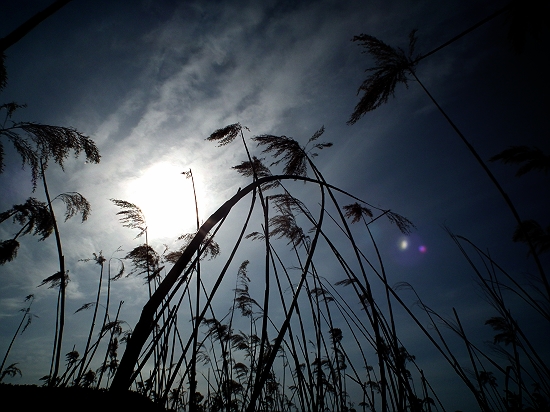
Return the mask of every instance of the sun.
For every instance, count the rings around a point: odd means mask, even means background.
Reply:
[[[181,173],[190,170],[175,164],[167,162],[159,162],[144,170],[140,175],[129,182],[126,186],[126,195],[124,199],[136,205],[142,210],[147,223],[149,240],[170,238],[174,240],[180,235],[194,231],[196,227],[195,205],[191,180],[186,178],[186,175]],[[196,173],[194,173],[195,185],[197,178]],[[198,202],[200,207],[201,202],[199,197]]]

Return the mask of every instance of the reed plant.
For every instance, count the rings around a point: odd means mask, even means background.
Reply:
[[[393,211],[375,207],[326,182],[313,160],[319,151],[332,146],[318,141],[325,129],[316,132],[303,147],[294,139],[284,136],[260,135],[252,138],[265,155],[273,155],[271,165],[267,166],[264,159],[252,155],[240,124],[234,124],[213,133],[209,139],[223,146],[240,138],[248,158],[233,169],[253,180],[223,205],[190,237],[184,249],[166,254],[165,260],[176,263],[167,273],[162,272],[131,336],[110,387],[113,392],[134,388],[167,405],[176,405],[193,410],[350,410],[359,406],[364,410],[429,410],[438,398],[399,338],[392,307],[394,303],[380,253],[373,261],[358,247],[347,220],[363,223],[368,232],[372,225],[381,225],[384,217],[405,235],[415,228],[411,221]],[[232,208],[250,194],[250,206],[234,245],[215,276],[210,273],[213,284],[208,289],[198,275],[198,265],[212,247],[218,231],[222,230]],[[262,242],[265,254],[262,264],[250,258],[237,265],[233,261],[245,242]],[[306,202],[292,195],[289,187],[297,181],[316,186],[320,197],[318,204],[310,199]],[[236,268],[232,304],[224,312],[216,298],[223,284],[227,284],[231,266]],[[380,283],[386,291],[383,306],[373,292],[373,282]],[[316,263],[316,259],[325,260],[332,255],[332,273],[324,273],[328,262]],[[250,231],[251,218],[258,215],[259,229]],[[350,287],[356,300],[351,302],[343,287]],[[353,203],[344,207],[338,197],[351,199]],[[264,274],[249,276],[251,266]],[[191,329],[179,326],[186,316]],[[283,169],[281,174],[272,174],[271,167]],[[153,367],[143,376],[150,359]],[[370,232],[374,250],[377,243]],[[180,304],[187,300],[187,310]]]
[[[550,297],[550,284],[537,250],[534,245],[531,234],[526,230],[516,206],[488,166],[486,161],[480,155],[473,145],[438,102],[420,79],[416,71],[416,67],[419,62],[452,42],[450,41],[424,55],[415,55],[416,41],[416,29],[409,33],[409,42],[407,52],[400,48],[392,47],[373,36],[365,34],[354,36],[353,40],[365,48],[365,52],[373,56],[375,65],[365,70],[370,74],[359,87],[358,92],[363,94],[347,124],[353,125],[362,117],[387,102],[390,97],[394,95],[396,86],[401,83],[408,87],[409,80],[415,80],[445,119],[462,142],[467,148],[500,194],[516,221],[517,229],[528,245],[532,256],[539,272],[539,276],[549,299]]]
[[[5,364],[10,353],[12,347],[18,335],[23,334],[30,325],[35,317],[39,317],[30,311],[34,300],[34,295],[27,295],[24,301],[28,302],[28,306],[20,311],[24,313],[23,314],[22,318],[12,338],[0,365],[0,383],[6,375],[13,376],[18,373],[21,375],[21,371],[16,367],[17,363],[13,363],[4,369]]]
[[[466,238],[447,231],[471,267],[493,312],[484,323],[494,331],[494,341],[486,346],[476,340],[455,307],[450,318],[431,309],[429,303],[416,292],[412,284],[401,282],[393,287],[374,230],[397,230],[405,236],[416,228],[405,216],[357,197],[328,182],[314,159],[332,144],[320,141],[326,130],[322,127],[303,145],[291,137],[266,134],[248,137],[250,130],[237,122],[217,130],[206,139],[220,146],[242,144],[243,161],[232,168],[249,181],[201,224],[193,171],[182,173],[191,180],[195,209],[196,229],[179,237],[180,247],[159,253],[149,242],[147,220],[139,206],[124,200],[112,199],[121,223],[145,240],[121,257],[106,259],[101,252],[88,259],[100,266],[96,300],[82,306],[75,314],[93,307],[88,335],[80,356],[76,346],[66,354],[65,372],[60,371],[65,305],[66,270],[53,201],[62,200],[66,206],[66,220],[80,212],[84,221],[90,209],[86,200],[76,191],[50,199],[45,171],[50,159],[62,167],[67,154],[84,152],[88,161],[99,163],[99,153],[92,140],[73,129],[26,123],[6,124],[20,105],[12,103],[0,107],[7,112],[0,136],[9,140],[31,171],[33,189],[42,181],[47,202],[31,198],[0,215],[0,223],[11,219],[23,227],[12,238],[0,243],[2,265],[15,258],[20,235],[35,234],[42,240],[55,233],[60,271],[42,282],[59,288],[57,321],[50,374],[45,378],[49,385],[109,389],[115,396],[134,389],[167,409],[197,411],[425,411],[446,410],[420,361],[408,350],[397,316],[404,312],[466,386],[481,411],[548,411],[550,395],[550,370],[544,349],[518,319],[518,308],[527,308],[543,324],[548,326],[550,291],[539,255],[548,251],[548,231],[536,222],[520,220],[514,206],[481,157],[419,79],[414,68],[421,61],[518,4],[514,2],[428,53],[417,56],[415,31],[410,34],[408,51],[394,48],[367,34],[353,38],[375,57],[376,66],[358,90],[365,93],[348,123],[352,124],[390,99],[398,83],[417,82],[470,150],[505,199],[518,224],[513,240],[528,244],[531,255],[536,259],[543,293],[524,286],[485,251]],[[111,307],[111,284],[125,276],[144,277],[148,298],[133,329],[122,320],[123,300],[114,313]],[[537,149],[517,147],[491,159],[523,164],[522,174],[532,170],[548,170],[548,158]],[[8,353],[25,320],[30,321],[30,303],[0,367],[0,379],[20,372],[15,363],[4,369]],[[417,309],[410,308],[401,295],[410,290],[418,302]],[[233,242],[220,248],[218,240],[228,238]],[[97,326],[100,307],[104,308],[102,324]],[[456,341],[463,345],[464,354],[454,349]],[[116,274],[111,274],[113,262],[119,262]]]
[[[58,376],[62,350],[65,316],[66,287],[68,279],[60,233],[53,204],[57,199],[65,204],[65,221],[80,213],[83,223],[90,214],[91,206],[85,197],[77,192],[63,193],[51,198],[46,177],[46,169],[50,163],[55,163],[64,170],[65,161],[71,154],[77,155],[84,153],[87,162],[99,164],[100,158],[99,151],[93,140],[73,128],[28,122],[16,122],[12,120],[14,113],[25,106],[13,102],[0,105],[0,111],[4,112],[5,116],[0,129],[0,174],[4,169],[4,142],[9,142],[22,160],[22,165],[30,167],[32,188],[34,193],[40,180],[43,186],[46,202],[40,201],[33,197],[28,198],[25,203],[16,205],[4,212],[0,213],[0,223],[11,220],[23,227],[10,239],[0,241],[0,265],[15,260],[20,244],[18,238],[27,234],[38,235],[43,241],[53,233],[56,241],[59,269],[56,273],[44,279],[41,284],[59,288],[55,332],[51,368],[48,379],[51,385],[56,384]],[[65,2],[61,2],[57,8],[51,8],[41,19],[54,12]],[[0,79],[0,86],[5,86],[6,78],[4,73],[4,79]],[[41,21],[40,19],[27,28],[29,30]]]
[[[240,136],[248,159],[233,168],[252,180],[210,217],[179,251],[166,254],[175,267],[158,277],[155,288],[130,339],[110,387],[113,392],[134,388],[165,405],[193,410],[304,410],[311,411],[326,410],[431,411],[445,408],[424,371],[402,341],[394,311],[403,309],[464,383],[482,411],[545,410],[548,404],[548,367],[544,356],[516,321],[505,292],[517,295],[544,320],[548,321],[547,305],[522,286],[486,254],[462,237],[449,233],[468,260],[473,261],[462,245],[467,242],[481,258],[486,275],[473,264],[480,286],[497,312],[485,322],[495,331],[495,339],[488,349],[470,337],[461,317],[454,308],[451,320],[433,310],[416,294],[420,313],[410,309],[401,296],[403,289],[415,290],[412,285],[400,283],[393,287],[389,283],[383,258],[371,229],[385,218],[405,235],[415,228],[408,219],[390,210],[378,208],[326,182],[311,158],[330,144],[317,142],[324,128],[315,133],[305,146],[286,136],[260,135],[252,138],[264,155],[273,155],[270,166],[266,166],[265,159],[252,155],[241,125],[233,124],[212,134],[210,139],[222,145],[230,144]],[[233,207],[250,194],[250,206],[234,244],[208,288],[197,277],[197,266],[208,252]],[[262,243],[266,259],[254,260],[251,256],[238,265],[233,261],[245,242]],[[233,301],[225,311],[215,299],[223,285],[228,283],[231,267],[235,268]],[[317,187],[320,199],[304,201],[291,194],[291,187],[298,182]],[[350,224],[362,223],[373,249],[369,252],[359,247]],[[465,345],[467,364],[453,346],[457,339]],[[249,230],[252,216],[258,216],[258,230]],[[143,374],[151,357],[154,365],[144,380]],[[191,329],[177,326],[186,316]],[[282,174],[272,174],[271,168],[282,167]],[[373,292],[380,286],[384,289],[380,297]],[[498,392],[498,382],[502,382],[503,394]],[[344,204],[339,198],[349,199],[352,203]],[[187,299],[187,311],[180,304]],[[509,363],[504,365],[495,352]],[[496,277],[500,270],[504,279]]]
[[[362,96],[348,122],[354,124],[367,113],[387,102],[394,94],[396,86],[401,83],[406,86],[413,81],[418,84],[469,150],[501,195],[516,221],[516,227],[511,240],[525,243],[538,271],[535,282],[525,287],[520,279],[509,273],[485,251],[463,236],[457,235],[447,229],[448,233],[468,262],[476,276],[481,291],[495,313],[484,322],[495,331],[494,340],[488,347],[471,336],[456,309],[452,307],[452,317],[447,317],[434,311],[414,290],[412,285],[402,282],[393,290],[387,289],[400,302],[395,290],[404,289],[412,290],[431,328],[420,328],[470,390],[482,411],[547,411],[550,397],[547,353],[534,336],[518,320],[518,316],[531,313],[544,330],[548,330],[550,295],[550,288],[542,257],[548,250],[548,231],[532,219],[523,220],[512,201],[485,161],[419,78],[416,67],[421,61],[455,42],[497,16],[508,14],[510,23],[509,38],[515,52],[522,52],[526,38],[526,33],[542,27],[536,12],[544,13],[545,7],[542,2],[512,2],[426,54],[416,54],[416,29],[410,33],[408,51],[390,46],[373,36],[362,34],[353,38],[374,60],[374,66],[367,69],[368,76],[357,90]],[[488,160],[520,165],[517,176],[536,170],[545,171],[549,169],[549,157],[536,147],[512,146]],[[465,354],[460,354],[450,345],[457,339],[464,344]],[[419,315],[409,312],[418,325]],[[465,364],[460,363],[461,355],[470,361]],[[530,28],[525,24],[528,20],[534,22]],[[444,330],[451,330],[453,334],[450,338]]]

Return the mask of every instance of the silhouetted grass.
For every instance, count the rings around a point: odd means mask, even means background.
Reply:
[[[126,275],[144,277],[149,298],[133,331],[120,317],[124,302],[120,301],[116,313],[110,313],[111,282],[122,278],[124,266],[111,277],[111,263],[100,253],[92,258],[100,267],[97,298],[76,311],[95,308],[82,357],[75,346],[66,355],[66,370],[59,376],[63,329],[66,274],[58,227],[47,187],[45,167],[50,159],[62,167],[67,154],[84,152],[89,161],[99,163],[99,153],[91,140],[73,129],[31,123],[5,124],[20,106],[14,103],[0,106],[7,114],[0,135],[8,138],[31,171],[34,186],[41,177],[47,199],[46,204],[33,198],[0,214],[0,223],[11,219],[22,226],[14,238],[0,243],[2,265],[16,258],[19,235],[32,234],[45,238],[55,232],[60,270],[42,282],[59,288],[58,312],[50,375],[44,378],[49,387],[0,385],[0,397],[23,400],[24,409],[134,410],[245,411],[423,411],[446,410],[421,366],[407,349],[396,319],[397,310],[404,311],[468,388],[482,411],[549,411],[550,369],[533,338],[517,320],[517,300],[537,316],[537,322],[546,325],[550,318],[548,296],[523,286],[487,253],[466,238],[448,233],[470,265],[486,298],[494,311],[484,323],[494,331],[494,340],[486,347],[470,335],[469,326],[454,307],[450,318],[434,311],[410,284],[402,282],[392,287],[372,227],[409,234],[415,227],[406,217],[358,198],[327,182],[313,159],[331,143],[318,143],[325,127],[317,130],[304,146],[291,137],[265,134],[245,139],[247,128],[236,123],[217,130],[207,139],[223,147],[241,139],[246,159],[232,168],[250,181],[201,224],[192,170],[183,173],[191,179],[196,211],[196,232],[179,236],[183,244],[176,250],[156,251],[149,243],[146,219],[138,205],[113,198],[121,223],[146,239],[123,257],[131,266]],[[408,52],[390,46],[368,34],[354,37],[375,59],[375,66],[358,90],[364,93],[349,121],[350,125],[388,100],[398,83],[418,82],[492,179],[519,221],[514,240],[528,243],[534,256],[548,251],[548,231],[535,221],[521,221],[515,209],[475,150],[416,76],[415,66],[422,60],[505,11],[519,7],[514,2],[426,55],[415,56],[415,32],[410,33]],[[548,157],[537,149],[515,147],[491,159],[524,164],[518,173],[548,169]],[[91,207],[80,194],[73,192],[57,196],[67,206],[66,219],[80,212],[84,221]],[[251,201],[238,227],[226,228],[232,210],[247,197]],[[109,267],[102,325],[96,330],[106,261]],[[4,369],[10,346],[0,368],[1,378],[21,373],[14,362]],[[419,310],[409,308],[400,295],[404,289],[414,292]],[[316,188],[319,197],[302,199],[297,183]],[[219,245],[216,240],[219,231],[230,230],[234,243]],[[26,320],[32,319],[28,306],[11,344]],[[371,242],[360,248],[356,235]],[[540,280],[548,285],[539,261]],[[6,76],[0,71],[0,86],[5,86]],[[259,145],[253,155],[249,142]],[[453,343],[463,344],[463,354]]]
[[[410,381],[413,376],[410,367],[414,362],[398,338],[388,291],[385,296],[390,312],[386,314],[373,295],[371,283],[376,278],[389,289],[380,255],[376,263],[370,262],[358,248],[344,214],[356,221],[353,211],[358,210],[368,231],[370,224],[383,224],[379,217],[385,217],[403,233],[409,233],[413,226],[409,220],[394,212],[380,209],[352,197],[357,204],[343,209],[336,197],[350,195],[326,182],[310,157],[331,144],[316,142],[325,129],[317,131],[304,148],[287,136],[260,135],[251,139],[264,148],[263,153],[273,155],[272,167],[281,167],[282,174],[277,175],[250,153],[240,125],[236,124],[212,134],[225,145],[230,144],[240,133],[248,158],[236,170],[253,180],[208,219],[177,255],[166,253],[167,259],[176,263],[167,275],[161,275],[128,344],[111,386],[112,392],[123,391],[133,385],[141,392],[168,405],[188,406],[190,410],[348,410],[356,405],[377,410],[414,410],[431,405],[436,398],[419,369],[414,372],[422,392],[417,393]],[[248,194],[252,197],[249,212],[232,249],[210,289],[206,289],[197,275],[202,257],[210,250],[232,207]],[[233,260],[243,243],[253,216],[259,216],[260,231],[251,231],[245,238],[264,244],[264,259],[254,261],[255,268],[263,260],[263,276],[248,277],[250,258],[237,266],[233,303],[219,316],[220,305],[215,296],[235,265]],[[286,184],[296,180],[318,186],[320,196],[319,204],[310,199],[305,203],[292,195]],[[315,262],[318,248],[323,259],[331,258],[342,273],[336,279]],[[343,278],[341,285],[353,285],[356,303],[350,302],[329,285]],[[193,330],[181,333],[182,317],[188,318]],[[150,360],[155,365],[146,379],[140,378]],[[330,208],[333,229],[324,220]],[[331,241],[335,229],[341,233],[340,240]],[[361,392],[360,401],[355,402],[349,397]],[[186,311],[181,305],[186,299],[189,303]],[[371,281],[368,272],[373,272],[377,275]],[[170,363],[163,362],[169,353]],[[357,359],[356,350],[363,354]]]
[[[530,19],[537,22],[536,30],[541,23],[535,12],[547,13],[548,7],[537,1],[521,2],[513,1],[508,5],[481,22],[428,53],[415,57],[416,37],[416,30],[411,31],[409,35],[409,45],[407,53],[401,48],[390,46],[373,36],[366,34],[355,35],[352,41],[357,42],[374,60],[374,65],[365,70],[369,74],[359,87],[357,93],[363,93],[348,121],[350,125],[354,124],[367,113],[372,111],[388,101],[389,97],[394,95],[395,87],[401,83],[408,87],[409,80],[416,81],[448,123],[462,142],[468,149],[502,197],[517,223],[517,229],[529,247],[547,295],[550,300],[550,284],[529,231],[525,230],[522,219],[515,205],[473,145],[425,86],[416,73],[416,66],[420,61],[447,46],[481,25],[505,11],[512,11],[516,13],[512,17],[514,30],[513,41],[516,49],[521,49],[525,40],[524,35],[527,30],[526,23]],[[510,153],[505,151],[496,156],[492,160],[519,161],[527,156],[531,161],[526,167],[539,167],[545,168],[548,161],[540,151],[531,151],[528,155],[524,148],[522,153],[516,153],[515,160],[509,157]]]
[[[535,284],[523,286],[484,251],[464,237],[449,233],[477,276],[480,289],[495,312],[485,323],[495,331],[494,340],[488,348],[469,335],[458,312],[453,307],[451,319],[435,312],[417,295],[418,304],[429,321],[431,329],[422,327],[417,315],[407,309],[409,314],[470,390],[482,411],[548,411],[550,396],[550,370],[542,348],[535,345],[536,336],[529,336],[515,318],[522,312],[534,314],[532,321],[547,331],[550,317],[550,288],[544,267],[539,255],[548,251],[550,229],[531,219],[522,220],[514,204],[476,150],[420,80],[416,72],[416,66],[422,60],[449,45],[497,16],[507,12],[511,20],[510,39],[517,52],[522,48],[529,30],[527,22],[532,22],[531,31],[536,32],[541,26],[540,15],[547,15],[548,5],[543,2],[511,2],[506,6],[430,52],[415,57],[415,30],[409,35],[409,52],[389,46],[373,36],[363,34],[354,38],[374,60],[373,67],[367,69],[368,77],[360,86],[357,93],[364,93],[347,123],[354,124],[367,113],[386,103],[399,83],[408,84],[411,79],[417,82],[470,151],[501,195],[518,223],[512,237],[513,241],[526,243],[538,270],[538,277]],[[549,157],[539,149],[522,146],[513,146],[494,156],[489,160],[520,165],[516,176],[521,176],[532,171],[548,171]],[[357,222],[363,211],[360,203],[347,208],[347,214]],[[464,345],[465,354],[451,348],[457,337]],[[388,298],[390,294],[402,305],[402,302],[393,289],[387,288]],[[413,286],[402,282],[398,287],[414,290]],[[442,330],[441,325],[455,333],[450,337]],[[469,362],[463,364],[459,361],[460,355],[465,355]]]

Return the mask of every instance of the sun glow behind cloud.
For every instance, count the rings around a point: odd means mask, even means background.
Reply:
[[[163,239],[170,238],[174,240],[180,235],[194,230],[196,219],[192,183],[182,172],[190,170],[175,164],[167,162],[158,162],[143,171],[140,175],[129,182],[126,186],[125,200],[135,204],[141,209],[145,216],[148,228],[149,239]]]

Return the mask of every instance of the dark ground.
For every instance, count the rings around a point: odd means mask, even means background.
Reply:
[[[54,388],[32,385],[22,385],[0,384],[0,398],[5,406],[10,404],[13,409],[21,412],[30,411],[34,412],[55,410],[57,412],[77,411],[81,412],[142,411],[162,412],[166,410],[138,393],[129,391],[124,396],[116,395],[104,390],[87,389],[78,387]]]

